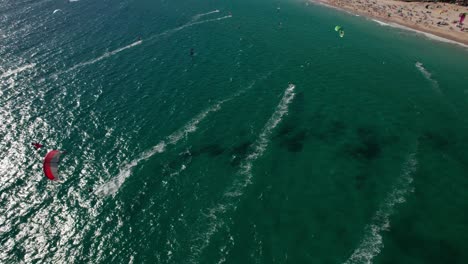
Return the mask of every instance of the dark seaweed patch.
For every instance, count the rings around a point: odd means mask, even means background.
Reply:
[[[235,167],[240,165],[241,161],[246,157],[252,143],[253,142],[247,141],[233,147],[230,152],[229,152],[232,158],[230,164]]]
[[[345,123],[341,121],[337,120],[333,120],[333,121],[328,122],[328,124],[323,128],[319,126],[315,129],[314,136],[323,141],[330,142],[335,142],[346,133],[347,127]]]
[[[380,156],[382,147],[381,147],[378,136],[376,131],[372,129],[363,127],[357,129],[358,143],[354,145],[349,144],[345,146],[346,152],[354,158],[368,161],[372,161]]]
[[[360,173],[355,176],[355,185],[356,189],[361,190],[365,185],[369,176],[369,175],[364,173]]]
[[[439,134],[432,132],[427,132],[423,135],[423,139],[427,141],[431,146],[437,149],[443,149],[447,148],[450,143],[450,141],[445,137],[440,134]]]
[[[284,137],[280,144],[280,145],[287,148],[288,151],[293,152],[298,152],[302,151],[304,144],[305,139],[307,138],[308,134],[306,130],[302,130],[297,133],[290,136]]]
[[[213,157],[218,156],[224,153],[225,151],[226,150],[219,145],[217,144],[210,144],[205,146],[201,148],[200,148],[199,152],[201,153],[205,153],[210,156]]]
[[[281,126],[278,132],[275,137],[283,137],[293,132],[293,131],[295,127],[292,123],[286,123],[285,125]]]
[[[248,151],[252,143],[253,142],[247,141],[233,147],[230,153],[236,155],[245,155]]]
[[[345,123],[341,121],[333,120],[335,121],[332,121],[329,128],[328,133],[331,137],[335,138],[344,134],[347,128]]]

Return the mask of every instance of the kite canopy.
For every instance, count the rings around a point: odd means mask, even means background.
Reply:
[[[58,167],[58,165],[60,161],[61,152],[58,150],[52,150],[46,154],[43,164],[43,170],[46,177],[51,180],[59,180]]]
[[[335,25],[335,31],[336,31],[338,32],[340,37],[344,37],[344,28],[341,26],[337,25],[336,27]]]

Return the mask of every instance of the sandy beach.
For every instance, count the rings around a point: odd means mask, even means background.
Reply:
[[[460,13],[468,13],[468,7],[461,6],[453,4],[426,2],[406,2],[390,0],[310,0],[316,2],[348,11],[352,13],[376,19],[385,22],[398,24],[415,30],[424,32],[467,45],[468,45],[468,17],[462,25],[459,24],[460,17]]]

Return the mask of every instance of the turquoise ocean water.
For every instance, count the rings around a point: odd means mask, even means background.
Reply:
[[[467,263],[466,236],[468,232],[468,50],[462,46],[438,42],[412,32],[383,26],[371,20],[302,1],[150,0],[97,1],[5,0],[0,5],[0,263]],[[62,182],[50,182],[42,175],[42,157],[51,149],[67,150],[60,165]],[[35,140],[45,144],[45,150],[35,151],[29,144]],[[344,25],[345,37],[340,39],[334,27]]]

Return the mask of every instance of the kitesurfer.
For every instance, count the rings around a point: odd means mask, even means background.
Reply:
[[[37,142],[34,142],[30,144],[33,145],[36,150],[37,150],[43,147],[43,145]]]
[[[191,48],[190,52],[190,56],[193,57],[194,55],[194,48]]]

